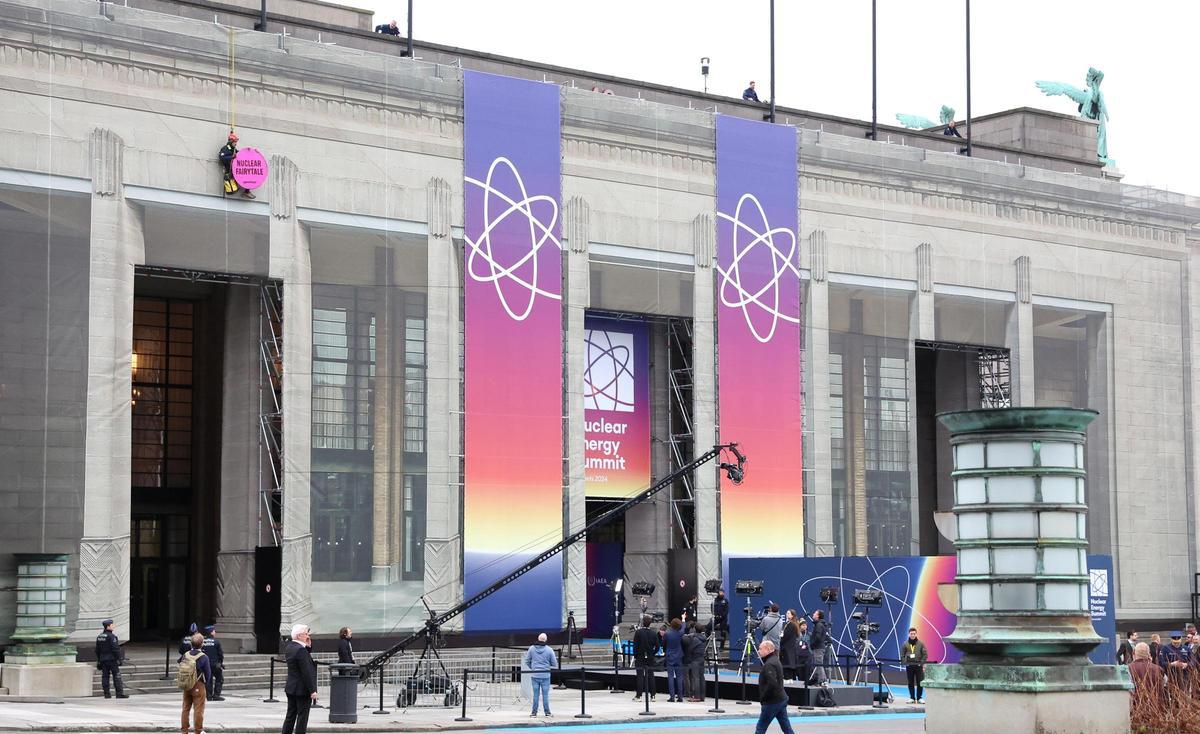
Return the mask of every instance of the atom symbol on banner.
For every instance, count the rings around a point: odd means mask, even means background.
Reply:
[[[725,307],[741,309],[751,333],[759,343],[769,343],[773,337],[780,321],[799,324],[798,303],[793,305],[786,313],[780,309],[780,286],[785,277],[799,282],[800,273],[794,261],[797,255],[797,241],[795,231],[785,227],[771,228],[759,199],[746,192],[739,200],[733,216],[718,211],[718,217],[733,224],[733,257],[727,269],[717,268],[721,276],[720,298]],[[747,285],[744,276],[753,270],[742,267],[742,260],[760,248],[766,248],[771,258],[770,276],[764,283]],[[759,229],[743,221],[743,208],[748,202],[757,210],[756,222],[762,222]],[[770,318],[769,328],[759,330],[764,315]],[[785,244],[782,248],[776,246],[776,238],[781,238]],[[752,239],[744,241],[747,235]]]
[[[631,334],[598,330],[586,330],[585,334],[587,363],[584,375],[585,406],[591,409],[621,412],[633,412],[635,408],[635,383],[632,369],[633,339]]]
[[[497,157],[489,166],[485,182],[465,176],[466,183],[480,187],[483,191],[483,227],[476,239],[465,238],[469,251],[467,269],[469,276],[478,282],[493,284],[501,305],[514,321],[523,321],[531,314],[538,295],[561,301],[559,278],[555,278],[553,287],[544,288],[539,285],[539,252],[550,244],[560,251],[563,246],[554,233],[559,213],[557,201],[549,195],[529,195],[519,171],[510,160],[504,157]],[[496,228],[510,217],[518,217],[528,228],[528,250],[513,262],[506,264],[498,260],[492,246],[491,235]],[[508,170],[519,194],[519,198],[514,198],[492,185],[497,178],[497,169],[502,167]],[[524,302],[510,303],[503,282],[508,282],[528,292]],[[545,222],[534,213],[534,205],[546,205],[549,222]],[[499,200],[499,205],[494,204],[493,199]]]

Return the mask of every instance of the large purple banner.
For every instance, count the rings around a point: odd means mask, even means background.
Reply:
[[[721,494],[721,535],[723,564],[737,556],[803,556],[800,284],[798,239],[797,133],[792,127],[718,116],[716,120],[719,423],[721,442],[738,442],[750,461],[744,484],[735,487],[723,476]]]
[[[468,598],[562,537],[563,448],[562,443],[562,265],[559,206],[561,196],[560,101],[558,86],[466,71],[464,152],[465,278],[465,368],[464,591]],[[466,611],[465,628],[469,631],[562,629],[562,559],[550,559],[519,580]]]

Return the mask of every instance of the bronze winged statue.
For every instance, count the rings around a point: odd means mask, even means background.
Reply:
[[[1106,124],[1109,118],[1103,94],[1099,87],[1105,75],[1101,71],[1093,67],[1088,70],[1086,78],[1086,89],[1081,89],[1069,84],[1058,82],[1036,81],[1036,86],[1048,96],[1064,95],[1077,103],[1080,116],[1086,119],[1094,120],[1099,123],[1097,150],[1098,159],[1105,165],[1112,165],[1116,163],[1108,157]]]

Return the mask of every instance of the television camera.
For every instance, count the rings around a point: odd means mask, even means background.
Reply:
[[[877,633],[880,629],[879,623],[869,621],[868,615],[864,612],[856,612],[851,615],[851,618],[858,621],[856,629],[857,635],[860,640],[865,640],[869,634]]]

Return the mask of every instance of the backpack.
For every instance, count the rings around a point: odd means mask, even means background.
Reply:
[[[197,683],[201,676],[197,663],[200,658],[205,656],[203,652],[195,651],[194,656],[190,650],[189,652],[183,655],[179,663],[175,678],[176,687],[180,690],[185,691],[191,690]]]
[[[821,687],[821,688],[816,689],[816,694],[814,698],[813,705],[817,707],[835,707],[836,703],[831,692],[828,688]]]

